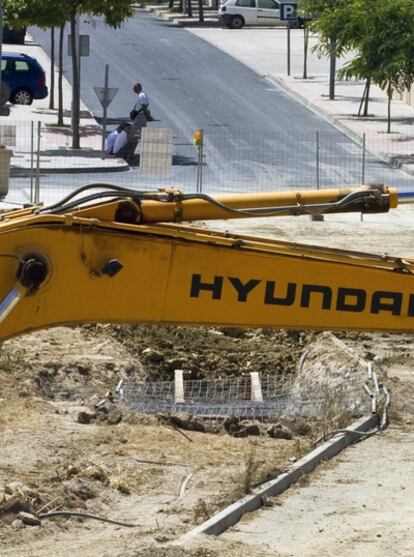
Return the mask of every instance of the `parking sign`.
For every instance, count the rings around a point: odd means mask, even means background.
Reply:
[[[281,2],[280,5],[280,20],[285,21],[295,21],[297,18],[297,2]]]

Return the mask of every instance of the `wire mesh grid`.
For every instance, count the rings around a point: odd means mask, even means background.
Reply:
[[[154,141],[139,142],[135,153],[127,165],[117,158],[109,159],[102,154],[100,138],[96,130],[83,130],[80,150],[71,150],[71,129],[61,129],[32,122],[9,121],[0,126],[0,141],[13,151],[8,189],[5,201],[20,204],[36,201],[47,203],[55,202],[86,182],[109,182],[135,189],[148,190],[163,187],[176,187],[185,192],[202,191],[206,193],[257,192],[297,189],[359,186],[363,183],[386,183],[401,188],[411,187],[412,178],[410,172],[414,170],[414,139],[409,135],[389,138],[384,134],[368,134],[363,142],[354,141],[338,131],[309,131],[293,130],[278,132],[264,130],[259,134],[247,129],[223,126],[206,128],[202,147],[193,144],[194,130],[184,127],[152,128]]]
[[[356,377],[354,381],[348,381],[342,385],[317,384],[311,385],[295,374],[283,374],[276,376],[265,376],[260,379],[260,400],[254,400],[251,377],[247,375],[236,378],[192,380],[183,382],[183,397],[177,398],[174,381],[157,383],[151,382],[122,382],[117,391],[122,406],[127,410],[141,413],[184,412],[203,417],[220,419],[231,416],[269,421],[283,417],[315,417],[346,412],[356,416],[363,415],[370,407],[370,402],[361,380]]]

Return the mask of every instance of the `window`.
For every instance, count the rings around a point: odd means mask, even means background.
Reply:
[[[236,5],[241,7],[254,8],[255,8],[255,0],[237,0]]]
[[[29,70],[29,67],[27,62],[19,60],[18,59],[15,63],[15,70],[18,72],[24,72]]]
[[[3,59],[1,61],[1,68],[2,72],[5,71],[7,62],[7,60]]]
[[[274,0],[258,0],[258,7],[262,9],[279,9],[279,3]]]

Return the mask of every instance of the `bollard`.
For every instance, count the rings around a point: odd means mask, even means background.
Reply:
[[[8,193],[9,188],[10,166],[10,159],[13,154],[12,150],[7,148],[3,145],[0,145],[0,198],[4,198]]]

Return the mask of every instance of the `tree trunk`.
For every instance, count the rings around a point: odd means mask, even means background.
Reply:
[[[336,55],[335,51],[336,47],[336,39],[331,37],[330,44],[330,60],[329,83],[329,100],[335,100],[335,86],[336,64]]]
[[[168,8],[171,9],[173,9],[174,4],[174,0],[169,0]]]
[[[49,104],[49,109],[55,109],[54,103],[55,81],[55,70],[54,72],[55,64],[55,29],[53,26],[51,29],[51,49],[50,72],[50,81]]]
[[[204,9],[203,2],[202,0],[198,0],[199,18],[199,22],[204,22]],[[191,0],[190,1],[191,3]]]
[[[392,95],[393,91],[391,85],[388,85],[387,94],[388,98],[387,115],[387,133],[391,133],[391,105]]]
[[[58,63],[59,67],[58,84],[58,121],[57,126],[64,126],[63,113],[63,59],[64,37],[64,32],[65,24],[62,24],[59,29],[59,44]]]
[[[364,103],[366,97],[367,89],[367,81],[366,81],[363,92],[360,102],[358,112],[358,117],[361,117],[361,114]]]
[[[365,99],[363,116],[366,117],[368,116],[368,111],[369,103],[370,91],[371,79],[369,76],[366,81],[366,94]]]
[[[76,19],[76,13],[72,12],[70,19],[71,39],[72,76],[72,149],[80,149],[80,131],[79,127],[80,119],[80,87],[79,78],[78,57],[76,39],[77,30]]]
[[[187,0],[187,13],[188,17],[192,17],[193,13],[192,15],[192,4],[191,0]]]
[[[307,68],[308,54],[309,34],[309,29],[305,21],[303,30],[304,32],[304,54],[303,75],[303,79],[307,79]]]

